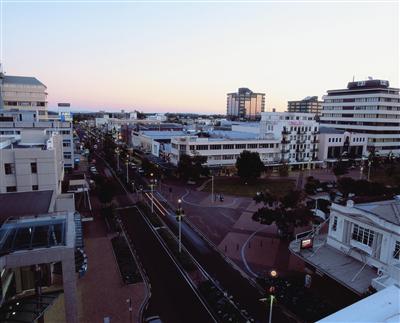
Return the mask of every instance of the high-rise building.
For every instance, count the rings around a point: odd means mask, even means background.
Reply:
[[[265,93],[253,93],[250,89],[246,88],[239,88],[237,93],[227,93],[227,116],[233,119],[251,119],[249,120],[260,119],[261,113],[265,111]]]
[[[400,155],[400,97],[398,88],[389,87],[389,82],[385,80],[374,80],[370,79],[368,80],[348,83],[347,89],[329,90],[324,97],[323,108],[320,119],[321,125],[351,132],[355,132],[368,134],[368,143],[367,147],[369,151],[373,151],[381,155],[388,155],[390,152],[396,155]]]
[[[312,113],[318,116],[320,113],[322,109],[322,101],[318,101],[318,96],[309,96],[299,101],[288,101],[288,112],[297,113]]]
[[[34,77],[16,76],[5,75],[0,72],[0,78],[1,108],[5,110],[32,111],[37,111],[37,119],[46,119],[48,114],[47,111],[47,99],[46,86]]]

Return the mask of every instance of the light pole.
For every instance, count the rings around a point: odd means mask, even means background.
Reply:
[[[275,295],[275,285],[276,284],[272,283],[269,289],[268,288],[269,298],[269,311],[268,322],[271,323],[272,323],[272,319],[273,303],[275,298],[274,293]],[[271,277],[273,282],[274,282],[278,275],[277,271],[273,269],[269,273],[270,279]],[[258,300],[265,303],[268,301],[268,298],[262,298]]]
[[[132,300],[130,296],[126,301],[128,304],[128,308],[130,320],[131,323],[132,321]]]
[[[214,203],[214,177],[212,174],[211,181],[211,202]]]
[[[370,181],[370,176],[371,166],[372,162],[370,161],[368,161],[368,176],[367,180]]]
[[[155,212],[154,211],[154,186],[157,182],[157,180],[155,179],[153,179],[153,175],[155,174],[151,173],[150,172],[150,177],[151,177],[150,181],[151,185],[150,183],[151,191],[151,213]]]
[[[117,147],[115,151],[117,155],[117,170],[119,171],[120,170],[119,161],[119,156],[120,152],[118,148]]]
[[[184,215],[184,211],[181,205],[182,202],[181,199],[178,199],[178,207],[176,211],[176,216],[178,223],[178,228],[179,234],[178,232],[179,246],[179,253],[181,253],[181,226],[182,218]]]
[[[126,158],[127,158],[126,161],[126,182],[129,183],[129,172],[128,168],[129,164],[129,156],[127,153]]]

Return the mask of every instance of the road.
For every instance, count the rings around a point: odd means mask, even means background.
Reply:
[[[192,322],[205,323],[213,321],[204,308],[186,281],[182,279],[182,275],[176,267],[155,236],[136,208],[120,210],[121,219],[129,236],[131,237],[135,250],[145,269],[152,286],[150,304],[145,313],[145,317],[155,315],[159,315],[166,323],[185,323]]]

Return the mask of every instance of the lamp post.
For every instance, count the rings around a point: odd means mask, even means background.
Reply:
[[[372,162],[370,161],[368,161],[368,176],[367,180],[370,181],[370,176],[371,166]]]
[[[276,284],[272,283],[269,289],[268,288],[269,298],[269,309],[268,322],[271,323],[272,323],[272,319],[273,303],[275,298],[274,293],[275,295],[275,285]],[[278,277],[278,272],[274,269],[269,272],[270,279],[271,277],[273,282],[274,282],[277,277]],[[266,303],[268,300],[268,298],[261,298],[260,301]]]
[[[150,173],[150,177],[151,177],[150,181],[151,185],[150,183],[151,191],[151,213],[155,212],[154,211],[154,186],[157,182],[157,180],[155,179],[153,179],[154,174],[152,173]]]
[[[181,245],[181,226],[182,218],[184,215],[184,211],[181,205],[182,202],[181,199],[178,199],[178,207],[176,211],[176,218],[178,222],[178,230],[179,248],[179,253],[181,253],[182,246]]]
[[[117,155],[117,170],[119,171],[120,170],[119,159],[119,155],[120,153],[119,148],[116,148],[115,151]]]
[[[129,156],[127,153],[126,158],[126,183],[129,183],[129,172],[128,168],[129,164]]]
[[[214,177],[212,174],[211,181],[211,202],[214,203]]]

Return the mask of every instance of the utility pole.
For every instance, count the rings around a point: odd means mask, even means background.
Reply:
[[[212,174],[211,181],[211,202],[214,203],[214,177]]]

